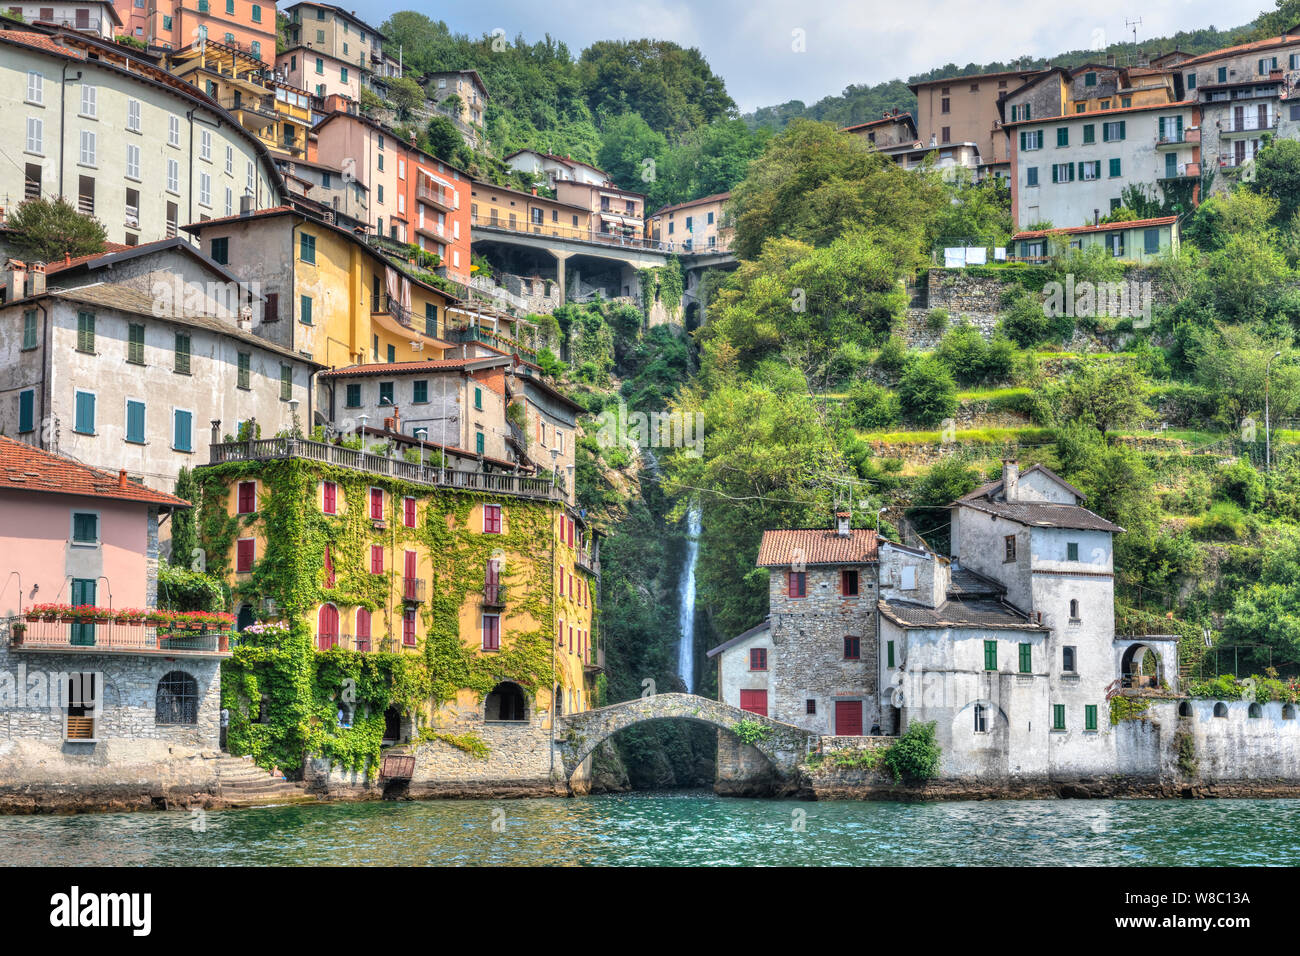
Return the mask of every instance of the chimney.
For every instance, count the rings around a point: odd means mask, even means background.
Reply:
[[[846,508],[836,509],[835,515],[836,523],[836,537],[848,538],[851,534],[850,525],[851,512]]]
[[[221,440],[220,428],[221,420],[210,420],[211,431],[210,442],[213,445],[220,444]]]
[[[118,489],[126,489],[128,480],[126,469],[120,469],[118,477]]]
[[[536,189],[535,187],[531,189],[531,193],[535,198],[537,195],[537,187]]]
[[[1100,222],[1099,208],[1094,208],[1094,226],[1098,226]]]
[[[1005,501],[1011,502],[1019,500],[1018,487],[1019,472],[1017,460],[1013,459],[1003,459],[1003,489]]]
[[[1111,53],[1106,56],[1106,65],[1110,67],[1116,66],[1116,54]]]
[[[10,259],[6,266],[4,280],[5,301],[13,301],[24,297],[26,286],[27,267],[24,261],[16,259]]]
[[[29,284],[29,294],[33,296],[43,295],[46,291],[46,266],[42,263],[36,263],[31,267],[28,278]]]
[[[239,213],[241,217],[247,217],[251,215],[253,210],[253,196],[247,192],[240,197],[240,211]]]

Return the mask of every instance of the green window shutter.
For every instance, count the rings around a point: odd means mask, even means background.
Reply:
[[[346,388],[346,406],[353,408],[360,407],[361,403],[361,386],[358,384],[348,384]]]
[[[37,312],[34,310],[27,310],[24,314],[23,341],[22,349],[26,350],[35,349],[37,346]]]
[[[413,401],[416,403],[426,403],[428,400],[428,382],[424,380],[418,380],[414,382],[413,391]]]
[[[250,388],[251,354],[242,352],[237,354],[237,384],[239,388],[246,389]]]
[[[180,410],[174,410],[174,431],[173,446],[175,450],[187,452],[192,451],[191,443],[192,413]]]
[[[984,643],[984,664],[985,670],[992,671],[997,670],[997,642],[992,640],[986,640]]]
[[[1118,123],[1119,127],[1119,134],[1118,139],[1122,140],[1126,139],[1126,121],[1122,120]]]
[[[127,420],[126,441],[134,443],[144,443],[145,419],[145,403],[136,401],[127,401]]]
[[[891,668],[895,667],[895,644],[892,640],[887,642],[887,666]]]
[[[300,257],[302,261],[311,264],[315,263],[316,240],[314,236],[303,232],[300,237]]]
[[[483,455],[485,451],[485,437],[482,431],[476,433],[476,454]]]
[[[1027,150],[1027,135],[1028,135],[1026,131],[1021,131],[1020,136],[1020,147],[1022,151]]]
[[[426,303],[425,310],[425,334],[432,337],[436,337],[437,333],[437,306],[431,303]]]
[[[300,298],[300,320],[303,324],[310,325],[313,323],[313,315],[312,311],[313,301],[311,297],[303,294]]]
[[[93,313],[78,312],[78,327],[77,350],[82,352],[93,353],[95,349],[95,317]]]
[[[34,390],[27,390],[20,393],[19,400],[19,416],[18,433],[25,433],[34,431],[34,410],[35,394]]]
[[[387,345],[387,363],[395,363],[396,360],[395,345]]]
[[[1065,705],[1061,704],[1054,704],[1052,710],[1053,730],[1065,730]]]
[[[76,392],[76,398],[74,431],[83,434],[94,434],[95,426],[95,394],[86,392]]]
[[[1079,547],[1077,542],[1071,542],[1067,544],[1067,560],[1072,561],[1079,561]]]
[[[1162,141],[1166,139],[1166,117],[1160,117],[1158,121],[1158,138]]]
[[[1080,181],[1084,180],[1085,176],[1084,168],[1087,163],[1080,161],[1078,164],[1078,178]]]
[[[1019,645],[1019,671],[1022,673],[1032,673],[1032,646],[1026,642]]]
[[[289,401],[292,397],[292,368],[285,364],[281,364],[280,371],[281,386],[280,393],[280,397],[282,401]]]
[[[1069,132],[1067,127],[1059,127],[1057,130],[1057,147],[1065,147],[1069,145]]]
[[[1093,731],[1097,730],[1097,705],[1085,705],[1085,730]]]
[[[1118,158],[1113,158],[1109,160],[1109,175],[1113,178],[1121,176],[1121,160]]]
[[[1023,112],[1024,114],[1023,119],[1027,120],[1031,119],[1031,107],[1028,103],[1023,106]]]
[[[1058,173],[1058,167],[1055,163],[1051,168],[1052,172],[1052,181],[1054,184],[1059,182]]]
[[[1083,144],[1091,144],[1095,142],[1095,126],[1092,124],[1088,124],[1083,127]]]
[[[190,336],[186,333],[175,333],[175,371],[188,374],[190,370]]]
[[[144,364],[145,360],[144,344],[145,328],[143,324],[131,323],[128,330],[128,362],[135,364]]]
[[[474,400],[475,408],[479,410],[483,409],[482,400],[482,389],[477,387],[474,389]]]
[[[80,543],[96,543],[98,539],[98,516],[92,513],[73,513],[73,541]]]

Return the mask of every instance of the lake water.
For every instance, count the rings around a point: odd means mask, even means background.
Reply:
[[[290,806],[208,812],[201,818],[189,812],[0,817],[0,859],[11,865],[472,865],[986,865],[1300,865],[1300,800],[987,801],[934,803],[804,802],[722,798],[697,790],[562,799],[437,801]]]

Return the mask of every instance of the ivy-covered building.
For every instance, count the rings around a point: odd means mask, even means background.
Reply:
[[[366,790],[382,781],[385,750],[415,757],[406,769],[412,793],[553,792],[566,786],[552,745],[553,715],[596,707],[602,660],[598,636],[599,539],[551,479],[441,468],[300,439],[219,444],[210,465],[195,470],[201,490],[199,527],[209,566],[233,587],[241,636],[223,676],[223,705],[230,710],[229,749],[312,780],[333,791]]]

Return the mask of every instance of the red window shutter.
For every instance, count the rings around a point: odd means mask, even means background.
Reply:
[[[241,482],[238,486],[238,514],[252,514],[255,510],[255,504],[256,486],[254,482]]]
[[[404,523],[407,528],[414,528],[416,525],[416,503],[414,497],[408,497],[404,499]]]
[[[252,539],[241,539],[237,543],[236,569],[237,573],[249,573],[253,570],[255,541]]]
[[[372,520],[382,520],[384,515],[383,512],[383,490],[375,488],[370,490],[370,516]]]
[[[501,510],[499,505],[484,505],[484,533],[501,533]]]
[[[763,716],[767,716],[767,691],[763,689],[751,690],[741,689],[740,694],[740,709]]]
[[[417,576],[416,568],[417,562],[417,552],[408,550],[404,555],[404,573],[405,577],[413,579]]]
[[[323,490],[323,510],[325,514],[336,515],[336,500],[337,486],[332,482],[325,482]]]
[[[325,579],[326,587],[333,588],[335,585],[335,573],[330,549],[328,544],[325,549],[324,557]]]
[[[382,545],[371,545],[371,574],[382,574],[384,569],[384,550]]]
[[[565,638],[565,622],[562,618],[559,623],[559,629],[558,646],[563,649]]]
[[[371,612],[367,609],[363,608],[358,610],[356,621],[356,637],[360,643],[362,638],[369,639],[371,630]]]
[[[500,646],[499,617],[486,615],[483,618],[483,646],[485,650],[497,650]]]
[[[403,645],[414,646],[416,642],[416,613],[414,608],[408,608],[403,615]]]
[[[568,641],[568,649],[571,653],[574,648],[574,629],[572,625],[569,626]]]

